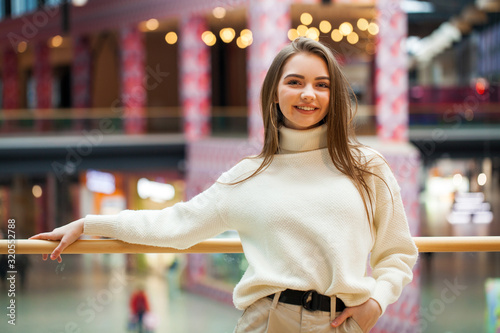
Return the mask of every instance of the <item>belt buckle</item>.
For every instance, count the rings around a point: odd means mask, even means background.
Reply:
[[[319,310],[320,306],[320,298],[318,297],[318,293],[314,290],[309,290],[304,293],[302,297],[301,303],[303,308],[309,311],[315,311]]]

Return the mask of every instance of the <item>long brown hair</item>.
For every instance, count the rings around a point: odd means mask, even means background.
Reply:
[[[279,149],[279,127],[284,126],[284,117],[276,102],[278,85],[282,75],[282,70],[288,59],[292,56],[299,53],[309,53],[321,57],[326,63],[330,77],[330,91],[329,110],[322,122],[327,125],[327,148],[332,161],[336,168],[352,180],[362,198],[368,219],[373,219],[373,196],[364,175],[373,175],[385,182],[381,177],[369,170],[369,160],[363,159],[360,150],[362,146],[357,140],[354,133],[353,120],[357,106],[357,102],[354,94],[355,109],[352,108],[351,95],[352,89],[341,69],[331,50],[323,44],[305,37],[299,37],[281,50],[274,59],[265,77],[261,91],[261,104],[264,128],[264,142],[262,150],[257,157],[263,159],[261,165],[248,177],[232,184],[240,183],[257,175],[263,171],[270,165]]]

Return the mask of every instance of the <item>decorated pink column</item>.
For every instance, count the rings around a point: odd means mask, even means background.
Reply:
[[[146,76],[145,69],[145,48],[143,38],[143,33],[139,31],[136,27],[125,27],[120,32],[121,58],[121,93],[124,110],[123,118],[125,134],[138,134],[146,132],[146,108],[147,95],[144,85],[144,81]]]
[[[407,59],[405,51],[402,46],[407,36],[407,14],[401,10],[400,4],[400,0],[377,0],[377,8],[379,31],[377,42],[376,65],[376,103],[377,133],[379,138],[383,140],[404,141],[408,141],[408,82]]]
[[[85,36],[74,36],[73,41],[73,49],[72,78],[72,106],[74,115],[78,117],[73,120],[73,129],[78,130],[82,130],[84,127],[84,119],[86,115],[86,110],[84,109],[91,107],[91,88],[90,84],[91,74],[91,54],[89,38]]]
[[[52,109],[52,83],[53,79],[52,70],[50,62],[50,50],[45,41],[40,41],[35,43],[34,52],[34,77],[36,88],[35,87],[36,101],[36,115],[40,118],[36,120],[35,125],[37,131],[45,132],[50,130],[52,126],[52,121],[50,118],[51,113],[49,109]]]
[[[407,15],[400,9],[400,0],[376,0],[379,30],[377,38],[376,67],[376,82],[375,86],[376,102],[377,132],[378,138],[382,145],[379,149],[384,155],[395,174],[401,189],[401,194],[412,236],[420,236],[419,193],[419,182],[420,156],[417,150],[408,143],[408,125],[409,118],[407,57],[402,45],[407,36]],[[374,333],[391,332],[420,332],[419,322],[420,300],[420,268],[418,262],[413,271],[415,279],[406,287],[397,303],[390,305],[373,330]],[[399,148],[389,149],[390,144]],[[387,143],[392,140],[392,144]]]
[[[189,141],[193,141],[210,135],[211,91],[210,52],[209,47],[202,41],[201,36],[204,31],[208,30],[204,16],[186,16],[181,20],[179,54],[180,66],[180,81],[181,100],[183,109],[184,127],[184,134]]]
[[[3,84],[2,99],[2,106],[3,112],[7,115],[13,114],[13,110],[19,108],[19,86],[18,63],[17,53],[11,47],[6,47],[3,53],[2,80]],[[8,131],[15,125],[16,121],[14,120],[6,120],[1,123],[1,129],[3,132]]]
[[[249,136],[251,140],[263,141],[263,128],[262,115],[260,107],[260,91],[262,83],[272,61],[276,55],[289,41],[287,37],[288,31],[291,27],[290,8],[292,1],[288,0],[269,1],[265,0],[256,0],[248,2],[248,25],[253,34],[253,43],[248,49],[247,69],[248,81],[248,124]]]

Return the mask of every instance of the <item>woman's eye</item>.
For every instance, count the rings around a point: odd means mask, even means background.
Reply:
[[[286,83],[289,85],[298,85],[300,82],[297,80],[291,80]]]
[[[327,88],[330,86],[326,83],[318,83],[318,86],[321,88]]]

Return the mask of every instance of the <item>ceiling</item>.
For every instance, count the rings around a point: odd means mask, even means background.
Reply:
[[[466,22],[471,22],[470,27],[476,29],[482,29],[492,24],[500,22],[500,11],[493,12],[479,11],[476,9],[481,6],[480,2],[488,2],[496,5],[498,9],[500,6],[500,0],[425,0],[433,5],[434,11],[430,13],[408,13],[409,33],[410,36],[424,37],[429,35],[443,23],[455,19],[460,19]]]

